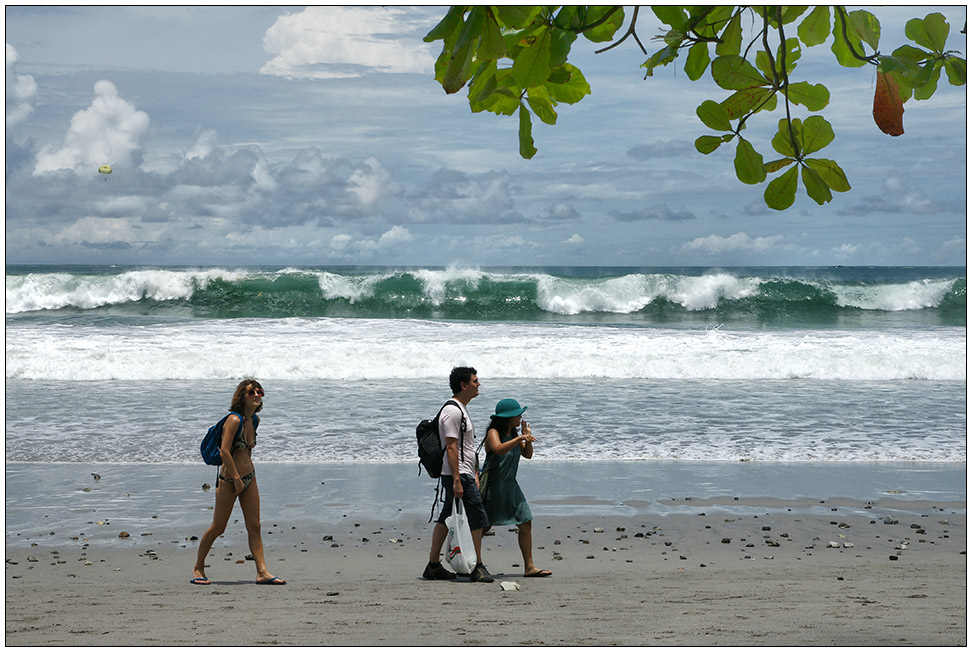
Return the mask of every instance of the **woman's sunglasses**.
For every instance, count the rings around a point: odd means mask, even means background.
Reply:
[[[254,389],[250,389],[245,393],[249,396],[258,396],[262,397],[265,395],[263,390],[258,388]]]

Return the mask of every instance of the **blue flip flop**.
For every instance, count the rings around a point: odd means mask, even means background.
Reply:
[[[192,578],[190,581],[191,584],[200,585],[208,585],[212,583],[205,577],[201,577],[199,578]]]
[[[267,580],[258,580],[254,583],[264,585],[285,585],[287,582],[275,576]]]

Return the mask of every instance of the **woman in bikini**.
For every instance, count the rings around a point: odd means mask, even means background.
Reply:
[[[256,413],[262,410],[264,391],[259,382],[248,378],[239,384],[234,393],[229,415],[224,423],[220,449],[222,464],[219,470],[216,485],[213,521],[200,540],[196,562],[190,582],[199,585],[211,584],[205,573],[205,561],[217,537],[223,533],[237,499],[243,512],[250,550],[257,569],[256,583],[282,585],[285,581],[272,575],[266,568],[261,533],[259,493],[251,456],[256,440],[257,428],[260,420]]]
[[[524,564],[524,577],[549,577],[553,572],[535,566],[532,549],[532,513],[516,478],[520,458],[531,459],[533,455],[533,442],[537,440],[532,434],[529,424],[521,421],[521,416],[527,408],[513,399],[503,399],[497,403],[495,412],[491,417],[484,443],[487,451],[484,472],[488,468],[488,479],[482,495],[490,526],[510,524],[517,524],[518,542]]]

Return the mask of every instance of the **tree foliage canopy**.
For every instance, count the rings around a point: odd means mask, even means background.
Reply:
[[[592,91],[581,70],[567,60],[579,35],[594,43],[608,43],[598,53],[612,49],[631,37],[648,58],[642,65],[647,79],[659,67],[681,62],[687,78],[697,82],[707,71],[727,96],[703,101],[695,110],[702,125],[715,132],[699,136],[694,147],[704,155],[735,141],[734,169],[740,182],[759,185],[775,174],[763,191],[767,206],[782,211],[794,203],[800,179],[808,196],[821,206],[851,187],[843,170],[834,160],[814,156],[836,138],[833,128],[821,114],[830,102],[830,92],[824,84],[792,79],[804,49],[824,44],[832,34],[831,49],[839,66],[854,68],[875,65],[877,78],[873,109],[874,121],[881,131],[895,137],[903,133],[902,116],[906,100],[927,100],[936,92],[943,68],[950,85],[966,84],[966,62],[958,53],[944,49],[951,28],[939,12],[907,21],[905,32],[911,42],[883,55],[878,49],[882,25],[868,10],[848,11],[839,6],[650,6],[652,12],[668,30],[654,37],[663,46],[649,56],[637,33],[640,7],[633,7],[628,20],[623,6],[453,6],[424,39],[428,42],[441,40],[444,46],[435,66],[435,78],[449,94],[468,86],[470,110],[518,117],[520,156],[529,159],[537,153],[532,133],[533,118],[550,125],[556,124],[558,104],[576,104]],[[757,112],[784,111],[770,143],[777,156],[768,162],[743,135],[748,120]],[[793,115],[798,104],[810,115],[801,119]]]

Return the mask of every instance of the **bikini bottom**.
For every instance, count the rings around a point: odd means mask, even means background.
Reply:
[[[247,474],[240,477],[244,485],[244,489],[240,493],[246,490],[251,482],[255,476],[255,471],[252,471]],[[218,475],[217,484],[216,482],[218,488],[219,479],[230,484],[234,484],[232,480],[221,475]]]

